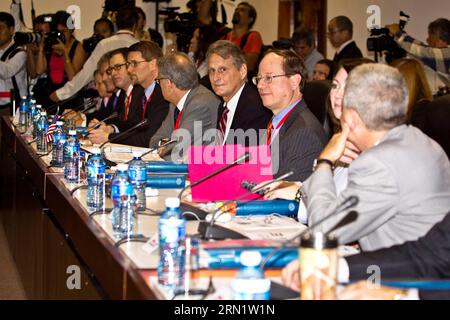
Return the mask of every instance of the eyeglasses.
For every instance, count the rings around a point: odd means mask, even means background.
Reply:
[[[168,78],[159,78],[155,79],[155,81],[159,86],[161,81],[162,80],[171,80]]]
[[[125,63],[121,64],[117,64],[113,66],[110,66],[106,71],[106,72],[108,75],[112,75],[112,71],[114,70],[116,71],[120,71],[122,67],[127,65],[126,61]]]
[[[127,68],[131,67],[130,66],[134,68],[135,68],[141,63],[145,62],[149,62],[149,60],[136,61],[132,60],[131,61],[127,61]]]
[[[265,84],[271,84],[274,78],[282,77],[286,76],[287,77],[293,76],[293,74],[283,74],[281,75],[270,75],[260,76],[256,76],[252,78],[252,82],[257,86],[262,79]]]

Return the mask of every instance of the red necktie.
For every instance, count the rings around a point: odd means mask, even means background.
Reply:
[[[267,127],[266,136],[266,144],[269,145],[271,144],[271,142],[273,127],[272,120],[271,120],[268,125]]]
[[[226,106],[226,104],[224,104],[224,109],[221,118],[219,122],[219,129],[221,133],[222,138],[226,137],[225,136],[226,129],[227,125],[227,122],[229,110]]]

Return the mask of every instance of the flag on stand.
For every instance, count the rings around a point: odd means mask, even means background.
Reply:
[[[57,115],[55,115],[51,123],[48,128],[46,135],[46,140],[47,144],[51,142],[53,142],[53,133],[55,130],[57,126],[56,123],[58,120],[59,116]]]

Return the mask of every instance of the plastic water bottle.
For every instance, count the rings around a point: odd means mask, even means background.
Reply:
[[[69,131],[69,135],[64,146],[64,176],[67,182],[72,183],[79,183],[79,159],[80,147],[76,131],[72,130],[73,131]]]
[[[40,154],[47,154],[48,152],[48,144],[46,140],[46,136],[48,128],[48,122],[47,115],[46,111],[41,111],[39,120],[38,120],[37,124],[38,128],[37,137],[37,153]]]
[[[42,106],[40,105],[36,105],[33,115],[32,123],[33,125],[33,130],[32,135],[34,139],[37,138],[38,127],[37,123],[40,117],[40,113],[42,109]]]
[[[101,150],[97,148],[92,150],[92,153],[89,157],[87,161],[87,173],[88,187],[86,199],[87,199],[87,207],[92,210],[98,210],[104,207],[105,183],[105,175],[106,163],[101,154]]]
[[[263,271],[258,267],[262,260],[261,254],[257,251],[245,251],[241,253],[240,260],[241,263],[244,267],[238,272],[236,277],[232,283],[232,287],[235,300],[270,300],[270,280],[265,278]]]
[[[35,110],[36,104],[36,100],[32,99],[31,98],[27,104],[26,123],[27,130],[33,123],[33,118]]]
[[[133,154],[133,160],[130,162],[128,171],[130,180],[133,185],[134,190],[137,200],[137,205],[138,211],[146,211],[146,199],[145,190],[147,183],[147,177],[146,164],[141,158],[142,152],[135,151]]]
[[[23,96],[20,103],[19,110],[19,125],[22,126],[26,126],[27,113],[28,105],[28,101],[26,96]]]
[[[64,165],[64,147],[66,140],[66,135],[63,128],[64,122],[60,121],[57,121],[55,130],[53,133],[53,138],[52,161],[52,166],[57,167],[63,167]]]
[[[112,224],[114,234],[117,238],[121,238],[131,233],[134,228],[134,214],[131,210],[135,204],[135,198],[132,184],[129,179],[127,171],[129,166],[125,164],[119,164],[111,185],[111,191],[113,203]]]
[[[180,209],[180,200],[177,198],[168,198],[166,201],[166,209],[162,214],[159,221],[159,247],[160,259],[157,271],[158,273],[158,283],[163,286],[172,293],[175,293],[178,288],[183,284],[180,283],[180,274],[182,271],[179,246],[181,241],[185,239],[186,221],[181,214]]]

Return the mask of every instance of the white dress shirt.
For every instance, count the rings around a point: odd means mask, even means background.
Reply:
[[[5,61],[0,61],[0,92],[9,91],[13,88],[12,78],[14,75],[20,92],[20,97],[27,95],[26,72],[26,53],[22,51],[15,54],[12,58]],[[0,98],[0,106],[8,104],[12,101],[8,98]],[[5,48],[0,50],[0,57],[4,56],[2,55],[15,43],[13,41]]]
[[[226,103],[226,107],[229,111],[227,117],[227,121],[226,128],[222,144],[224,145],[226,141],[231,128],[231,127],[237,107],[238,103],[244,87],[245,83],[242,86],[232,98]]]
[[[85,63],[82,68],[75,76],[72,80],[67,82],[64,86],[55,92],[60,100],[64,100],[69,98],[75,94],[91,81],[93,80],[93,74],[97,67],[97,63],[104,54],[116,49],[130,46],[138,42],[131,31],[127,30],[119,30],[116,34],[99,42],[89,58]]]
[[[191,91],[190,89],[180,100],[177,105],[178,106],[176,106],[179,111],[182,112],[188,96]]]

